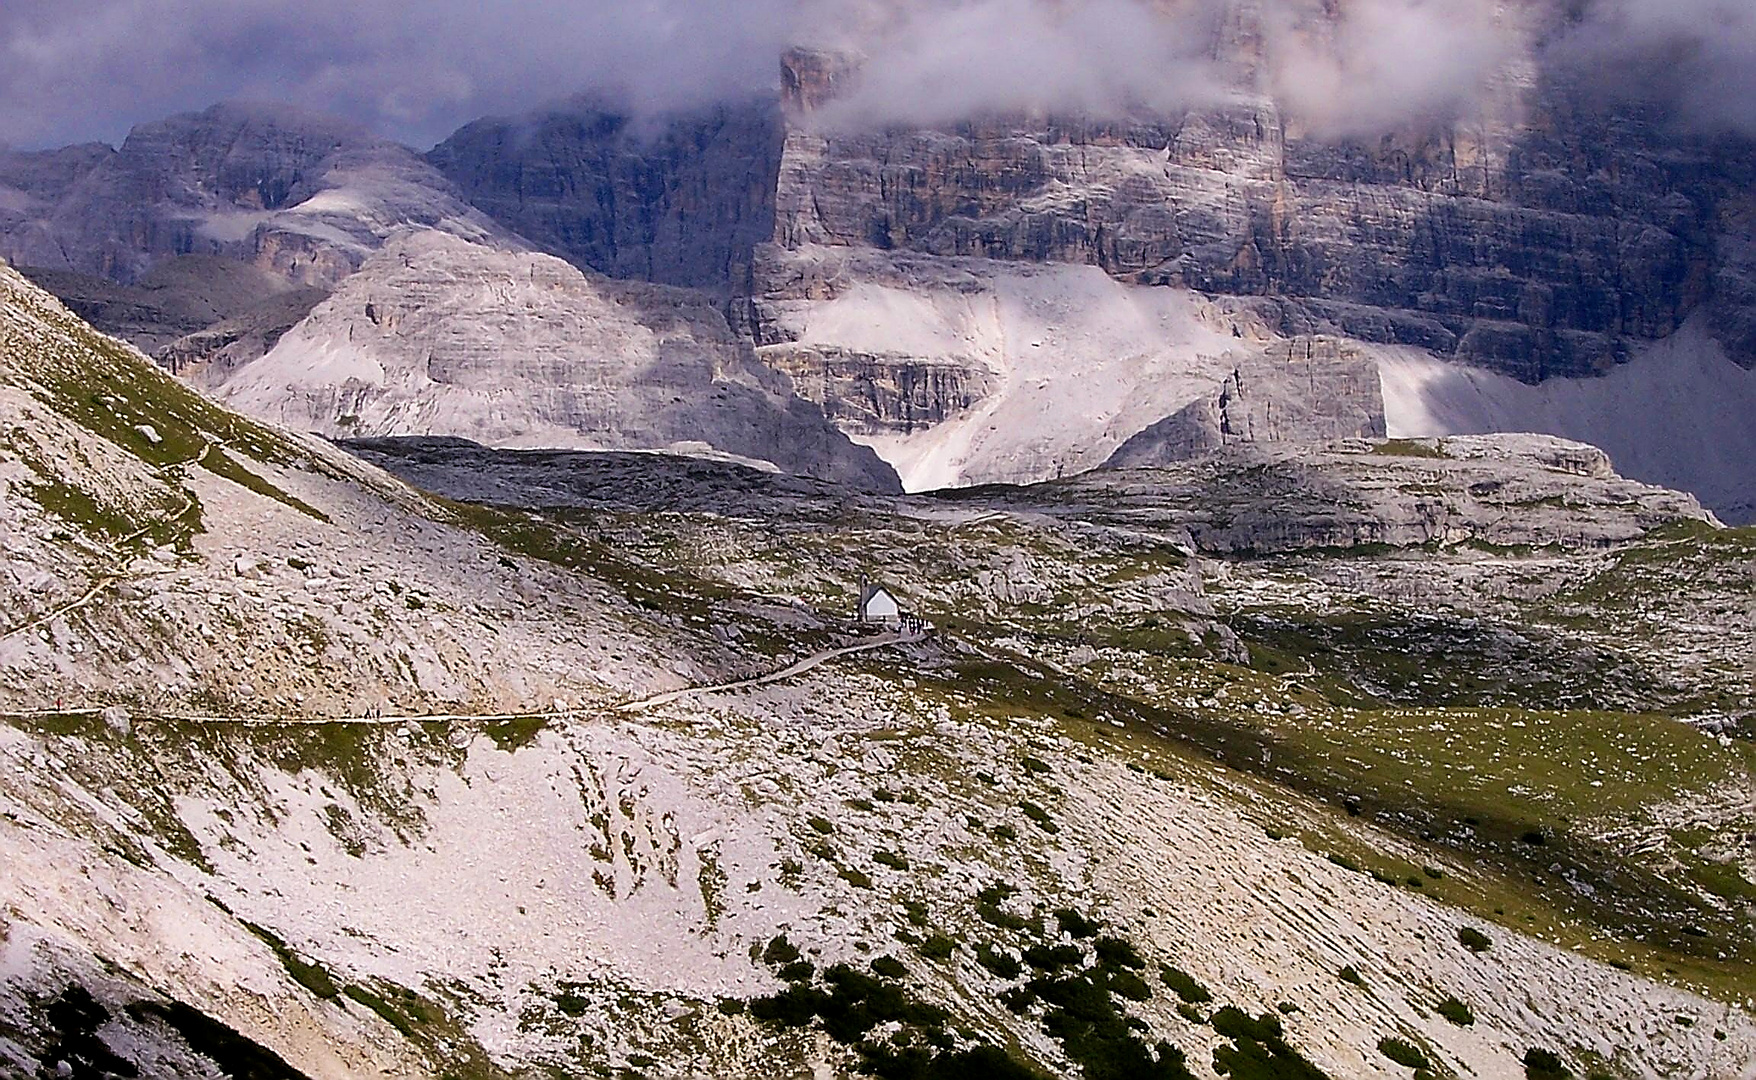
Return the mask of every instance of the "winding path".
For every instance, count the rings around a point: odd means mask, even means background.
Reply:
[[[824,650],[768,674],[726,683],[685,687],[631,702],[555,710],[530,709],[505,713],[443,713],[340,716],[312,716],[308,714],[262,715],[245,717],[200,714],[127,711],[132,720],[251,725],[306,725],[345,724],[387,725],[430,722],[497,722],[542,717],[569,717],[606,712],[638,713],[690,696],[766,685],[794,678],[840,657],[923,640],[925,633],[896,633],[853,645]],[[105,710],[97,706],[0,712],[0,717],[26,719],[60,716],[100,716]]]
[[[644,699],[613,706],[614,711],[639,712],[675,701],[687,696],[733,690],[779,682],[805,673],[826,662],[840,657],[874,650],[892,645],[922,640],[925,634],[893,634],[867,642],[823,651],[805,658],[785,668],[762,676],[715,685],[688,687],[663,693]]]

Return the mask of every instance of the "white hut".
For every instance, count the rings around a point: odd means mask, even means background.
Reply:
[[[863,583],[858,606],[858,620],[865,623],[877,623],[895,626],[902,622],[902,610],[896,598],[885,587]]]

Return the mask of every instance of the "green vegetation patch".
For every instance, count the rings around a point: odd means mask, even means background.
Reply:
[[[1386,1037],[1379,1040],[1378,1049],[1382,1055],[1395,1063],[1411,1069],[1423,1070],[1429,1068],[1429,1062],[1424,1052],[1412,1043],[1396,1037]]]
[[[1160,970],[1160,980],[1184,1002],[1191,1005],[1205,1004],[1214,1001],[1211,992],[1188,973],[1169,965],[1161,965]]]
[[[1529,1048],[1523,1057],[1522,1062],[1527,1080],[1568,1080],[1574,1075],[1560,1057],[1552,1051],[1542,1048]]]
[[[317,997],[323,999],[331,999],[337,997],[341,991],[332,977],[319,963],[305,961],[280,938],[267,929],[247,921],[240,920],[245,928],[268,945],[294,980]]]
[[[1265,1013],[1255,1020],[1234,1006],[1225,1006],[1214,1013],[1210,1022],[1215,1031],[1233,1042],[1231,1047],[1217,1047],[1213,1054],[1215,1071],[1233,1080],[1327,1080],[1326,1075],[1285,1041],[1282,1023],[1273,1013]]]
[[[506,753],[514,753],[534,743],[540,734],[547,726],[548,720],[540,715],[509,720],[486,723],[483,729],[499,750]]]
[[[1376,444],[1370,452],[1375,455],[1440,460],[1450,459],[1441,447],[1409,439],[1391,439]]]

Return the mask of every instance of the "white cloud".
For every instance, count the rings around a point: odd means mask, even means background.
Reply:
[[[1259,49],[1268,84],[1295,113],[1321,131],[1357,135],[1463,111],[1508,57],[1525,48],[1498,19],[1547,7],[1560,20],[1561,0],[740,0],[428,0],[52,0],[0,2],[0,140],[40,145],[93,137],[114,141],[133,123],[231,98],[279,100],[344,115],[415,144],[431,142],[468,118],[521,110],[587,90],[650,114],[774,86],[779,51],[802,36],[860,49],[870,58],[861,86],[837,111],[844,122],[938,123],[989,110],[1113,111],[1135,105],[1165,108],[1200,102],[1222,91],[1233,56],[1216,48],[1216,28],[1260,11],[1262,34],[1241,41],[1243,52]],[[1540,61],[1609,71],[1601,90],[1660,93],[1693,123],[1756,133],[1756,4],[1749,0],[1565,0],[1575,15]]]

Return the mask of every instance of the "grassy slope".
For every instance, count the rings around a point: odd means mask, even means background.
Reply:
[[[1576,595],[1538,606],[1517,630],[1528,649],[1512,657],[1472,619],[1298,612],[1298,625],[1258,616],[1232,618],[1254,666],[1240,666],[1197,620],[1154,610],[1152,584],[1174,583],[1186,560],[1171,549],[1144,542],[1095,549],[1009,519],[956,525],[856,514],[796,531],[710,515],[602,515],[573,510],[565,525],[626,538],[614,555],[584,550],[585,568],[615,581],[625,561],[676,582],[705,580],[716,597],[792,592],[830,611],[852,603],[841,586],[863,575],[908,583],[909,602],[989,660],[966,660],[957,677],[1000,701],[1103,733],[1093,716],[1127,716],[1164,734],[1166,752],[1222,760],[1286,792],[1315,797],[1336,808],[1331,823],[1297,829],[1313,844],[1376,876],[1441,897],[1492,921],[1578,947],[1602,959],[1723,998],[1756,996],[1756,947],[1745,931],[1756,909],[1756,888],[1726,856],[1724,840],[1752,824],[1735,813],[1705,823],[1675,809],[1756,786],[1756,744],[1740,739],[1725,747],[1659,711],[1637,713],[1600,707],[1590,671],[1556,672],[1610,655],[1569,635],[1553,612]],[[1716,559],[1739,565],[1752,532],[1687,529],[1626,550],[1584,588],[1600,623],[1620,596],[1644,604],[1635,582],[1657,560],[1683,579],[1711,578]],[[1007,565],[1020,553],[1046,585],[1041,595],[971,600],[974,573]],[[1480,874],[1429,879],[1418,871],[1428,863],[1478,862]],[[1613,668],[1627,696],[1647,689],[1639,663]],[[1079,667],[1061,662],[1079,645],[1097,646],[1097,660]],[[1411,626],[1430,637],[1427,659],[1410,659]],[[1728,704],[1710,697],[1681,705]]]

